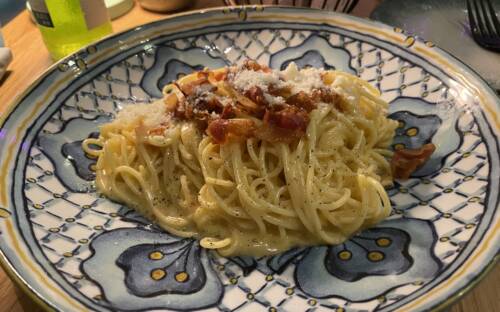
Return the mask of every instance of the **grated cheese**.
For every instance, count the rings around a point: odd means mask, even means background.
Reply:
[[[259,87],[262,91],[267,92],[268,90],[268,85],[271,84],[278,86],[283,83],[280,79],[278,72],[273,71],[269,73],[253,71],[247,69],[237,72],[234,78],[233,83],[236,88],[241,90],[246,91],[255,86]]]
[[[156,126],[169,121],[170,117],[166,112],[166,107],[162,100],[159,100],[150,104],[139,104],[131,105],[126,107],[117,114],[115,121],[121,123],[130,124],[135,123],[142,119],[144,125],[148,127]]]
[[[306,68],[298,71],[297,65],[292,61],[285,70],[281,71],[281,74],[289,84],[292,89],[292,93],[298,93],[302,91],[308,93],[310,93],[313,89],[325,87],[321,75],[324,69],[312,68]]]

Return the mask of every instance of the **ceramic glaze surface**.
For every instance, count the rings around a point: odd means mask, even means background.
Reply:
[[[476,75],[428,42],[406,35],[403,31],[346,16],[302,9],[248,7],[196,13],[150,24],[113,37],[79,52],[45,74],[24,96],[4,120],[0,132],[0,248],[7,264],[47,305],[60,310],[143,310],[276,311],[338,311],[424,309],[435,307],[471,283],[493,260],[498,250],[498,181],[499,101]],[[392,148],[413,148],[432,142],[438,147],[431,159],[407,181],[397,181],[389,191],[394,211],[387,220],[340,245],[293,249],[277,256],[258,258],[244,257],[224,258],[201,248],[196,240],[175,237],[163,231],[128,208],[100,196],[93,185],[95,161],[79,148],[83,139],[98,136],[98,125],[110,121],[124,106],[151,102],[161,96],[161,86],[192,71],[242,63],[247,57],[280,70],[293,61],[301,67],[311,66],[346,71],[367,80],[381,91],[383,98],[390,103],[389,117],[400,122]]]

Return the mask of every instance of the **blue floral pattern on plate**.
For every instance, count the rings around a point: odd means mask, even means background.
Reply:
[[[423,42],[394,30],[345,17],[335,17],[355,25],[368,25],[401,39],[401,44],[339,25],[301,21],[296,17],[306,15],[320,19],[330,19],[332,15],[292,9],[255,7],[250,9],[238,8],[202,13],[209,26],[172,33],[165,29],[203,20],[195,15],[152,24],[92,46],[59,64],[19,105],[1,128],[0,138],[16,132],[16,121],[27,116],[37,117],[21,133],[26,133],[22,143],[14,146],[19,152],[8,168],[12,170],[10,206],[0,207],[0,247],[19,274],[51,305],[60,310],[74,310],[70,302],[92,310],[198,309],[256,311],[334,310],[339,309],[384,311],[404,307],[442,283],[474,253],[496,212],[498,194],[487,188],[498,189],[498,143],[479,107],[467,92],[471,90],[430,62],[416,56],[411,48],[432,49]],[[406,181],[397,181],[389,191],[394,210],[389,219],[340,245],[293,249],[279,255],[255,259],[250,257],[222,258],[215,253],[200,249],[196,241],[178,238],[160,230],[136,213],[95,193],[91,182],[94,160],[77,148],[84,137],[95,136],[99,125],[125,106],[148,102],[161,96],[162,85],[193,70],[241,62],[246,58],[253,58],[279,69],[293,60],[302,67],[311,66],[343,70],[357,75],[373,84],[390,104],[389,116],[401,122],[393,146],[417,147],[427,142],[435,143],[438,149],[429,162]],[[24,237],[17,241],[31,255],[36,267],[42,267],[48,279],[42,281],[23,265],[6,236],[9,219],[15,220],[14,229]],[[60,83],[54,95],[51,90],[53,81],[73,72],[82,74]],[[470,281],[464,276],[446,290],[449,295]],[[418,306],[429,309],[447,297],[440,295]],[[37,113],[33,106],[46,93],[46,108]],[[105,50],[113,51],[109,57],[96,61]],[[56,287],[70,298],[54,293],[49,286]],[[126,50],[115,49],[121,43],[128,45]],[[270,20],[257,19],[268,14]],[[210,18],[219,21],[210,25]]]

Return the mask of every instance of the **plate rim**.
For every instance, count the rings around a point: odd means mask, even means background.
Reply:
[[[172,20],[185,16],[202,16],[208,13],[213,12],[224,13],[224,11],[239,10],[241,11],[270,8],[279,10],[296,11],[306,11],[307,14],[311,13],[319,13],[333,17],[341,17],[355,21],[365,25],[370,24],[374,25],[378,28],[396,28],[390,25],[368,18],[363,18],[336,12],[331,12],[313,8],[307,8],[277,5],[239,5],[235,6],[223,6],[189,11],[173,14],[157,20],[131,27],[122,31],[111,34],[102,38],[83,47],[77,51],[61,59],[47,68],[20,93],[13,98],[2,113],[0,117],[0,129],[4,126],[7,120],[26,96],[39,85],[40,81],[57,69],[59,65],[73,59],[79,54],[85,51],[90,47],[128,33],[139,32],[143,26],[153,26],[157,24],[167,23]],[[0,248],[0,265],[4,270],[9,278],[26,294],[42,308],[47,311],[57,311],[58,309],[51,304],[51,299],[43,296],[26,281],[7,258],[2,248]],[[439,311],[449,306],[460,299],[472,289],[477,286],[490,271],[493,270],[500,259],[500,248],[480,271],[474,272],[473,279],[469,284],[452,292],[449,297],[440,296],[435,304],[428,309],[435,311]],[[458,63],[462,67],[468,71],[465,76],[470,75],[480,83],[478,84],[494,97],[496,104],[494,113],[500,113],[500,99],[494,90],[480,74],[475,70],[451,53],[433,44],[432,48],[437,50],[441,57],[448,58]],[[331,20],[331,25],[336,27],[345,28],[344,26],[337,24],[335,20]],[[419,36],[414,36],[415,39],[424,39]],[[407,47],[399,46],[400,48],[410,50]],[[405,35],[405,31],[401,29],[401,34]],[[491,126],[490,121],[486,118],[488,125]],[[500,238],[500,233],[495,236]],[[477,93],[483,93],[480,89]],[[404,306],[396,308],[398,309],[404,308]]]

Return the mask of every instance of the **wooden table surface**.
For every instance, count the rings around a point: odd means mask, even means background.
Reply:
[[[3,35],[7,44],[13,51],[14,59],[9,68],[8,74],[0,83],[0,114],[5,110],[8,104],[47,68],[53,63],[50,58],[38,30],[31,21],[28,12],[23,12],[2,28]],[[496,266],[482,282],[462,299],[450,308],[451,312],[468,311],[500,311],[500,266]],[[0,311],[36,311],[41,310],[33,304],[29,298],[18,290],[0,267]],[[113,29],[117,32],[151,21],[163,18],[167,15],[144,11],[137,5],[128,14],[113,21]],[[193,7],[198,8],[222,5],[222,0],[205,1],[198,0]]]

